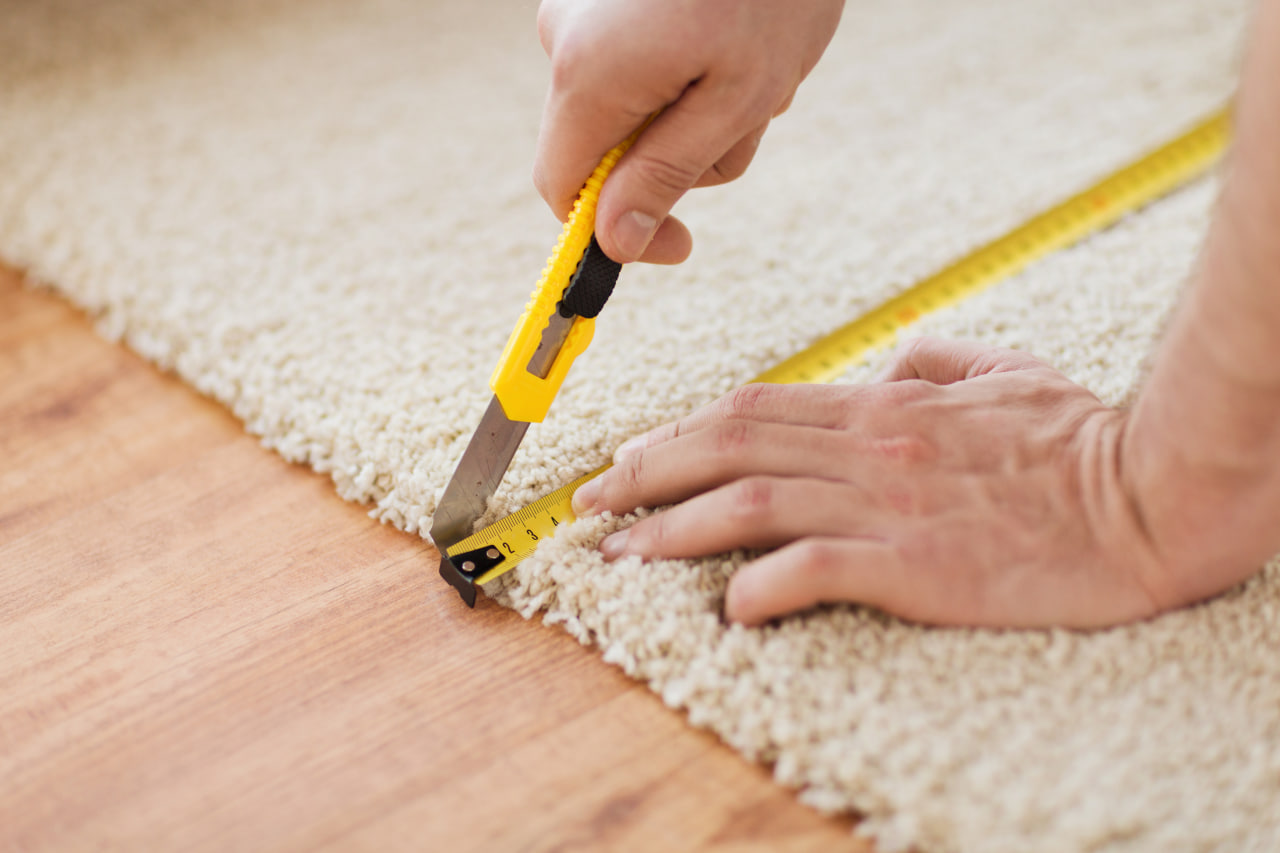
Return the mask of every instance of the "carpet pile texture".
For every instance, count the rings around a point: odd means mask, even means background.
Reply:
[[[0,19],[0,257],[92,312],[102,329],[224,403],[279,454],[330,474],[340,493],[404,530],[425,535],[437,496],[488,400],[487,376],[559,230],[528,179],[547,73],[529,1],[54,0],[10,5]],[[1280,845],[1280,564],[1211,602],[1137,625],[1096,632],[939,630],[910,625],[862,608],[834,606],[749,631],[719,618],[726,580],[745,557],[605,564],[592,546],[627,518],[575,523],[489,592],[507,605],[569,630],[752,760],[773,763],[776,778],[818,809],[864,813],[860,828],[887,851],[1260,850]],[[531,430],[491,511],[503,515],[605,461],[622,440],[710,401],[822,334],[1179,131],[1230,98],[1249,7],[1241,0],[970,0],[852,1],[832,46],[741,182],[691,194],[679,208],[695,235],[695,257],[679,268],[629,268],[546,422]],[[1217,189],[1209,178],[964,304],[923,319],[917,331],[1029,349],[1115,405],[1132,402],[1155,341],[1192,267]],[[851,370],[843,381],[866,381],[881,359]]]

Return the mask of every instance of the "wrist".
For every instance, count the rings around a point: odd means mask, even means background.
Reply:
[[[1218,592],[1252,575],[1280,546],[1280,390],[1235,358],[1220,329],[1214,328],[1195,304],[1207,288],[1202,280],[1177,316],[1147,384],[1125,422],[1118,453],[1122,480],[1160,563],[1167,569],[1173,599],[1186,604]]]

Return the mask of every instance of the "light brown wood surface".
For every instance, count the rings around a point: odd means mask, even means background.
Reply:
[[[254,850],[316,849],[483,851],[694,850],[868,851],[846,821],[821,817],[720,743],[562,633],[483,601],[471,612],[435,574],[437,555],[427,542],[381,525],[335,495],[327,479],[285,462],[259,446],[225,410],[91,332],[89,321],[54,296],[23,290],[15,273],[0,269],[0,849]]]

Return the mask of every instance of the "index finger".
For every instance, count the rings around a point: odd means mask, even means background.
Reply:
[[[641,101],[629,108],[600,102],[592,93],[565,90],[554,85],[549,92],[536,147],[534,182],[543,198],[562,221],[567,217],[582,187],[605,154],[643,124],[650,115],[665,105],[656,99]]]
[[[615,463],[634,453],[728,420],[748,420],[832,429],[842,427],[847,420],[850,389],[808,384],[786,385],[763,383],[752,383],[738,388],[681,419],[658,427],[624,442],[615,452]]]

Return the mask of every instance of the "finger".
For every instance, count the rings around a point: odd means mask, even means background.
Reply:
[[[622,264],[639,258],[676,201],[759,124],[757,98],[742,93],[732,85],[708,76],[691,85],[648,127],[614,169],[600,194],[597,216],[597,235],[605,253]]]
[[[752,626],[823,603],[853,602],[871,605],[907,618],[919,618],[915,614],[921,610],[914,602],[915,580],[906,570],[897,549],[890,543],[872,539],[815,537],[801,540],[771,553],[745,566],[729,582],[724,613],[729,620]]]
[[[739,388],[680,420],[666,424],[627,441],[615,451],[615,462],[620,462],[631,454],[727,421],[748,420],[832,429],[839,428],[847,422],[853,389],[808,384],[786,385],[754,383]]]
[[[913,339],[898,350],[892,362],[877,378],[878,383],[917,379],[940,385],[946,385],[991,373],[1029,369],[1046,366],[1043,362],[1026,352],[994,347],[974,342],[950,340],[926,336]]]
[[[610,536],[601,543],[601,550],[609,560],[629,554],[650,557],[685,558],[721,553],[740,548],[774,548],[809,536],[869,536],[883,521],[883,514],[866,506],[865,496],[853,485],[825,480],[788,477],[749,477],[698,496]]]
[[[572,91],[566,92],[553,88],[549,93],[536,146],[533,183],[561,222],[567,218],[580,191],[604,155],[643,123],[650,113],[663,105],[659,102],[642,100],[630,109],[618,109],[616,105],[595,103],[590,93]]]
[[[855,454],[854,439],[848,434],[834,430],[740,420],[722,423],[629,456],[575,492],[572,508],[580,516],[607,510],[615,513],[674,503],[750,475],[833,478]]]
[[[660,226],[655,236],[639,260],[646,263],[663,264],[678,264],[687,259],[692,249],[692,238],[686,226],[674,216],[669,216]]]
[[[768,125],[767,120],[742,138],[709,169],[702,174],[693,186],[697,187],[717,186],[735,180],[743,175],[755,156]]]

